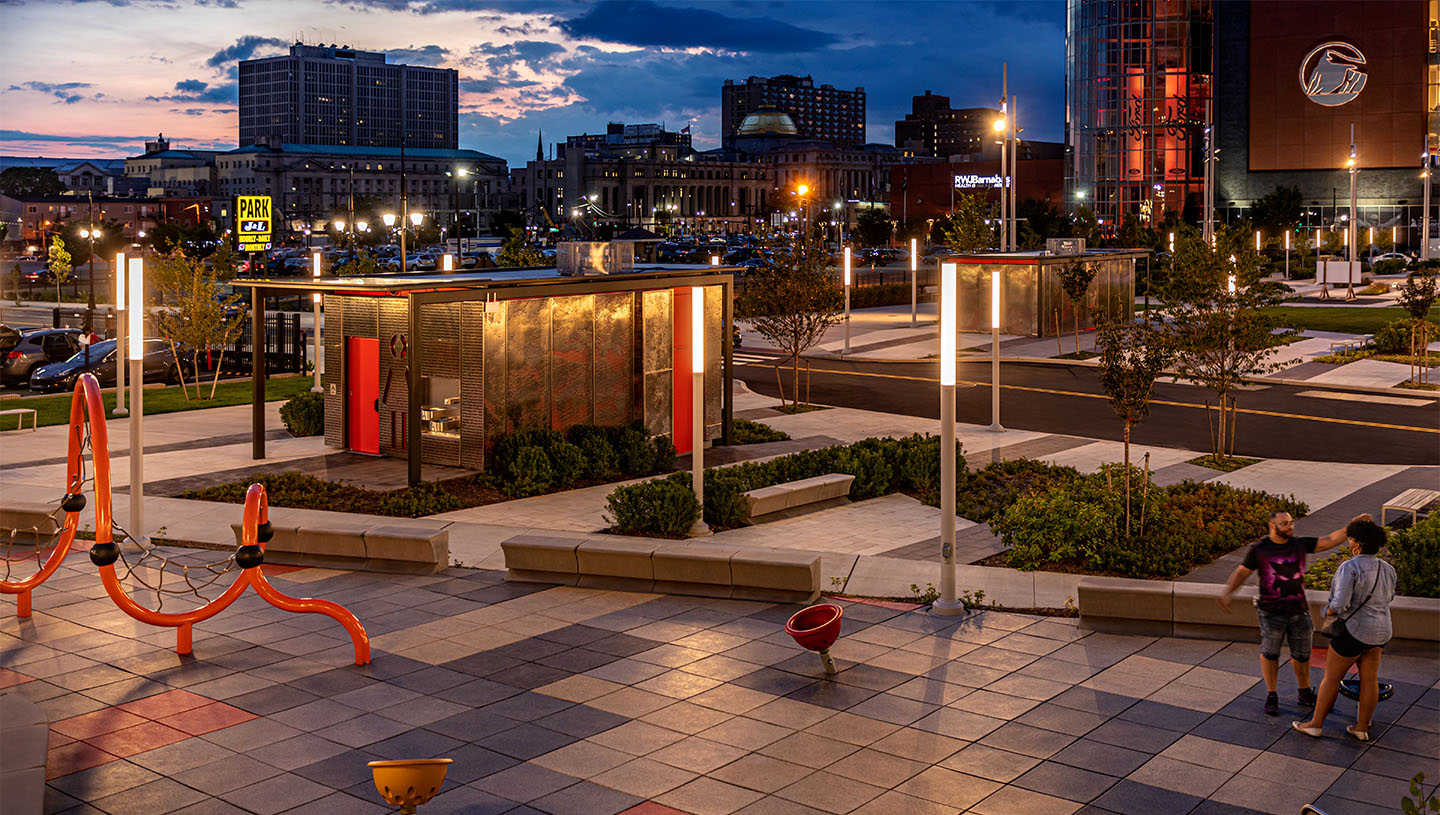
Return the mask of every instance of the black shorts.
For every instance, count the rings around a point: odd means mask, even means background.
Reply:
[[[1371,645],[1361,642],[1347,632],[1343,635],[1331,638],[1329,646],[1331,650],[1346,658],[1357,658],[1367,651],[1373,648],[1382,648],[1384,644],[1378,645]]]

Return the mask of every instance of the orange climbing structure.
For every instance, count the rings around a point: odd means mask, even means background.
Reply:
[[[115,563],[121,559],[121,549],[114,539],[108,442],[100,389],[94,377],[86,373],[78,379],[73,393],[69,423],[66,492],[60,506],[66,513],[57,544],[35,573],[22,581],[0,580],[0,593],[17,595],[17,617],[32,616],[32,591],[55,573],[72,549],[85,503],[84,482],[92,480],[95,503],[95,541],[89,552],[109,596],[125,613],[146,624],[177,628],[177,654],[191,654],[194,624],[209,619],[231,605],[249,587],[270,604],[287,612],[324,614],[340,623],[351,636],[356,666],[370,662],[369,639],[361,622],[343,606],[326,600],[289,597],[271,586],[263,571],[264,548],[271,536],[265,487],[252,483],[247,492],[243,518],[242,539],[233,557],[241,572],[225,591],[202,606],[182,612],[163,612],[141,605],[130,596],[117,573]],[[83,459],[87,428],[91,455],[92,479],[84,478]]]

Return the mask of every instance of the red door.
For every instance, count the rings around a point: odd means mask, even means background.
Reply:
[[[377,402],[379,394],[379,340],[374,338],[350,337],[348,341],[346,358],[347,412],[349,440],[349,450],[379,455],[379,415]]]

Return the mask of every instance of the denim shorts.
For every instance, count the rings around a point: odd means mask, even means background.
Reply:
[[[1289,614],[1268,612],[1261,608],[1257,607],[1261,640],[1261,653],[1266,659],[1275,660],[1279,658],[1282,639],[1288,641],[1291,658],[1297,662],[1306,662],[1311,658],[1313,635],[1313,622],[1308,612]]]

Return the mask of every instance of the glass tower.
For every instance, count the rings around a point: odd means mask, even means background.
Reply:
[[[1213,121],[1213,0],[1067,0],[1066,77],[1067,209],[1072,212],[1080,206],[1091,206],[1107,232],[1131,217],[1159,223],[1168,209],[1198,218],[1203,205],[1205,135],[1207,122]]]

